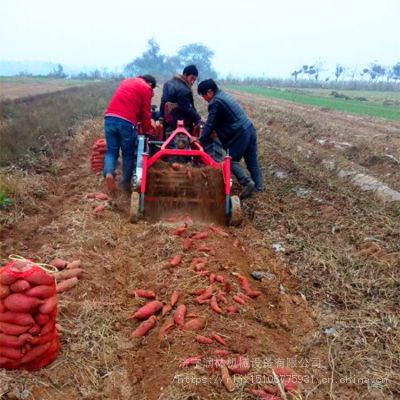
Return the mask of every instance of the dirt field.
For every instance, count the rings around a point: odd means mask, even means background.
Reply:
[[[11,253],[48,262],[55,257],[81,259],[87,274],[74,289],[60,297],[61,354],[51,366],[35,374],[0,371],[0,399],[169,399],[257,399],[249,390],[268,387],[270,399],[400,399],[399,331],[400,323],[399,285],[400,223],[399,202],[383,202],[370,191],[362,191],[336,172],[341,169],[354,170],[368,174],[399,190],[400,129],[400,124],[377,119],[357,117],[295,105],[288,108],[287,103],[240,94],[239,99],[255,122],[259,136],[259,152],[266,183],[266,191],[245,202],[246,220],[240,228],[223,228],[225,234],[195,220],[181,237],[173,232],[189,220],[184,216],[154,224],[128,224],[128,200],[123,197],[106,203],[106,210],[97,216],[92,209],[103,202],[86,198],[87,193],[104,189],[101,179],[89,172],[89,149],[95,138],[102,136],[102,121],[88,121],[71,140],[65,153],[57,162],[57,176],[19,177],[25,191],[11,212],[0,211],[4,227],[0,234],[0,257],[5,261]],[[128,295],[136,288],[153,289],[160,300],[167,303],[175,289],[181,293],[178,304],[185,304],[190,312],[205,322],[204,328],[197,332],[174,328],[161,336],[160,331],[172,314],[161,317],[144,340],[131,340],[130,335],[139,324],[127,318],[145,301]],[[201,305],[195,301],[195,290],[209,286],[209,278],[196,274],[192,258],[204,258],[208,271],[224,276],[224,283],[214,283],[215,290],[225,290],[229,305],[238,305],[239,314],[215,313],[208,303]],[[227,362],[234,363],[238,355],[249,362],[248,373],[232,375],[236,389],[230,393],[224,387],[214,353],[218,349],[228,350]],[[240,306],[232,300],[241,290],[238,275],[248,276],[251,286],[261,294]],[[195,340],[197,334],[208,336],[219,333],[227,343],[198,344]],[[277,368],[289,368],[290,379],[279,385],[273,381],[272,370],[279,375]],[[190,250],[184,250],[185,239],[205,230],[208,237],[194,241]],[[203,356],[196,366],[180,366],[186,358]],[[170,260],[178,253],[183,259],[177,267],[170,267]],[[258,281],[250,277],[252,271],[262,271],[263,279]],[[296,386],[294,394],[283,390],[288,388]]]
[[[69,87],[84,85],[88,83],[84,81],[73,80],[44,78],[43,79],[35,78],[0,78],[0,100],[13,99],[47,93],[65,89]]]

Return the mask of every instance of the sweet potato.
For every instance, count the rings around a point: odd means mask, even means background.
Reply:
[[[207,262],[202,262],[200,263],[196,263],[195,266],[195,271],[199,271],[197,272],[204,270],[206,263]]]
[[[138,328],[132,333],[132,338],[137,337],[141,337],[145,336],[148,332],[150,330],[155,326],[157,318],[156,318],[153,314],[150,318],[140,324]]]
[[[206,231],[203,231],[199,232],[195,234],[191,237],[194,240],[202,240],[207,238],[208,236],[208,232]]]
[[[7,335],[2,333],[0,333],[0,346],[2,346],[14,348],[21,348],[24,343],[25,342],[21,342],[18,336],[11,335]]]
[[[1,346],[0,349],[0,357],[5,357],[12,360],[18,360],[22,359],[23,355],[21,351],[18,349],[7,347]]]
[[[258,297],[261,293],[253,290],[250,286],[250,284],[248,280],[245,276],[241,275],[238,277],[240,284],[241,287],[247,295],[252,298]]]
[[[226,309],[227,312],[231,314],[235,313],[239,313],[239,308],[237,306],[231,305],[233,306],[228,306]]]
[[[221,292],[218,292],[216,296],[217,300],[223,302],[224,304],[228,304],[228,301],[225,296],[225,292],[219,291]]]
[[[27,313],[20,313],[8,311],[5,312],[1,313],[0,314],[0,321],[3,322],[19,325],[26,326],[30,326],[34,325],[35,322],[31,314]]]
[[[212,296],[210,304],[212,310],[217,313],[219,314],[223,313],[223,311],[219,306],[218,304],[215,296]]]
[[[10,286],[8,285],[0,285],[0,299],[5,298],[10,294],[11,290],[10,291]]]
[[[188,215],[187,214],[184,218],[184,222],[187,227],[193,226],[194,224],[194,222],[192,218]]]
[[[23,292],[31,288],[31,284],[27,281],[23,279],[19,279],[11,285],[10,286],[11,291],[16,293]]]
[[[34,337],[32,343],[33,344],[36,346],[37,345],[42,345],[46,343],[51,342],[57,335],[56,331],[55,330],[54,323],[53,325],[53,329],[48,332],[45,334],[40,334],[40,336]]]
[[[204,252],[208,253],[206,252],[211,252],[212,250],[213,249],[204,243],[202,244],[198,247],[199,252],[200,251]]]
[[[262,389],[249,389],[249,393],[261,400],[281,400],[281,397],[277,397],[274,395],[267,393]]]
[[[68,262],[65,260],[59,258],[55,258],[57,259],[52,260],[50,264],[56,268],[60,270],[65,268],[67,266]]]
[[[211,298],[214,290],[214,286],[210,284],[203,294],[198,297],[199,299],[204,300]]]
[[[53,297],[48,298],[39,308],[40,313],[45,314],[49,314],[54,310],[56,309],[57,305],[57,296],[53,296]]]
[[[157,300],[155,300],[148,303],[136,311],[131,318],[134,318],[140,320],[144,320],[155,314],[160,310],[162,309],[163,305],[163,303]]]
[[[240,297],[246,302],[250,300],[251,300],[251,298],[243,293],[239,293],[238,296]]]
[[[44,314],[38,313],[35,317],[36,323],[41,326],[46,325],[49,321],[50,318],[48,314]]]
[[[213,355],[220,356],[227,356],[231,353],[229,351],[221,349],[218,349],[213,352]]]
[[[229,366],[229,370],[233,373],[235,374],[239,374],[243,375],[248,373],[250,369],[250,363],[248,358],[240,355],[235,358],[235,364]]]
[[[179,291],[176,290],[172,293],[171,298],[171,305],[172,307],[176,305],[178,301],[180,295]]]
[[[179,265],[181,261],[182,258],[181,255],[178,254],[176,255],[171,259],[170,264],[171,266],[175,267]]]
[[[3,332],[4,334],[18,336],[26,332],[30,329],[30,325],[25,325],[25,326],[8,323],[4,322],[0,322],[0,332]]]
[[[73,261],[67,264],[66,269],[73,269],[80,268],[81,266],[81,260],[73,260]]]
[[[173,235],[180,236],[181,236],[187,231],[187,227],[185,226],[181,226],[183,227],[179,227],[174,230]]]
[[[104,193],[100,192],[101,193],[96,194],[95,198],[98,200],[103,201],[103,200],[106,201],[110,199],[108,195]]]
[[[3,270],[4,271],[0,272],[0,285],[10,285],[15,282],[18,278],[19,277],[9,274]]]
[[[205,293],[206,291],[206,289],[202,288],[201,289],[197,289],[190,293],[193,295],[199,296]]]
[[[172,309],[172,306],[169,304],[165,304],[162,309],[162,316],[164,316],[169,313]]]
[[[34,285],[50,285],[54,284],[54,277],[48,274],[44,271],[40,269],[37,266],[37,269],[31,274],[25,277],[25,279],[29,282]]]
[[[171,168],[176,171],[179,171],[183,169],[183,165],[176,162],[175,162],[171,164]]]
[[[47,351],[50,347],[52,343],[47,343],[45,344],[36,346],[26,353],[21,360],[21,364],[28,363],[39,357]]]
[[[195,339],[198,343],[203,344],[211,344],[213,343],[213,339],[205,336],[199,335],[197,335]]]
[[[133,295],[139,297],[149,299],[155,299],[156,297],[156,296],[155,292],[151,290],[138,289],[132,292]]]
[[[71,289],[78,284],[79,280],[77,277],[73,277],[68,279],[63,280],[57,284],[56,291],[58,293],[66,292],[67,291]]]
[[[193,245],[193,240],[189,238],[186,238],[184,241],[183,245],[183,249],[186,251],[191,249]]]
[[[204,328],[205,324],[203,320],[199,318],[194,318],[184,324],[183,329],[189,331],[196,331],[201,330]]]
[[[220,275],[217,275],[216,277],[216,281],[220,283],[223,283],[224,281],[224,276]]]
[[[196,274],[198,276],[207,276],[211,273],[209,271],[205,270],[199,270],[201,271],[197,271]]]
[[[185,316],[186,312],[186,305],[182,304],[178,306],[174,314],[174,320],[177,325],[182,326],[184,325]]]
[[[222,229],[212,224],[208,226],[212,232],[217,234],[223,237],[229,237],[229,234]]]
[[[195,300],[195,302],[201,305],[207,303],[211,302],[210,301],[210,299],[204,299],[199,296],[199,298],[198,296]]]
[[[54,286],[46,285],[40,285],[34,287],[30,289],[25,293],[27,296],[40,298],[41,299],[45,299],[55,295],[56,294],[56,290]]]
[[[69,279],[75,277],[79,278],[84,274],[85,270],[80,268],[75,268],[73,269],[68,269],[58,272],[55,273],[54,276],[58,282],[59,281],[66,279]]]
[[[225,340],[218,334],[214,332],[215,333],[212,333],[211,337],[219,343],[223,345],[224,346],[226,346],[227,345]]]
[[[246,303],[242,298],[237,295],[235,295],[234,297],[233,295],[233,300],[238,303],[242,305],[245,305]]]
[[[39,305],[43,303],[43,301],[33,297],[30,297],[20,293],[10,294],[4,301],[4,304],[8,310],[15,312],[19,312],[23,313],[32,311],[36,309]]]
[[[0,300],[0,313],[2,313],[6,311],[6,307],[4,305],[2,300]]]
[[[40,335],[45,335],[52,331],[54,329],[55,321],[51,319],[45,324],[45,325],[41,327]]]
[[[232,379],[226,366],[224,365],[223,364],[220,368],[222,380],[223,383],[228,392],[233,392],[235,389],[235,385]]]
[[[196,318],[198,317],[196,313],[192,312],[188,312],[190,313],[187,313],[185,317],[188,318]]]
[[[216,275],[213,273],[211,273],[209,277],[209,280],[211,284],[215,282]]]
[[[40,333],[41,329],[41,327],[37,324],[34,325],[30,328],[28,332],[34,335],[38,335]]]
[[[192,356],[194,357],[190,357],[183,361],[180,365],[180,367],[190,366],[198,364],[202,359],[202,356]]]

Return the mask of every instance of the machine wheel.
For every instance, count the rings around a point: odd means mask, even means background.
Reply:
[[[130,204],[129,221],[133,223],[134,223],[138,222],[140,214],[139,212],[140,196],[138,192],[134,191],[131,193]]]
[[[243,212],[241,208],[241,203],[239,197],[239,196],[234,195],[230,197],[231,208],[230,211],[229,220],[228,222],[230,226],[236,226],[240,225],[243,219]]]

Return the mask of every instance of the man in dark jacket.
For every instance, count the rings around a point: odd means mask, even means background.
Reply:
[[[264,187],[262,175],[257,159],[257,142],[256,131],[251,121],[247,116],[236,100],[228,94],[220,90],[214,80],[210,79],[201,82],[198,87],[198,92],[208,104],[208,117],[200,141],[204,147],[212,138],[212,134],[215,129],[219,139],[226,150],[229,150],[229,154],[232,158],[231,170],[243,187],[240,197],[241,199],[248,197],[256,190],[263,191]],[[247,175],[240,164],[240,162],[243,157],[252,178]]]
[[[106,110],[104,124],[107,147],[103,172],[105,177],[108,190],[113,193],[116,189],[115,178],[115,172],[120,150],[121,148],[123,161],[122,172],[122,179],[120,183],[121,188],[126,191],[130,191],[131,187],[131,182],[135,165],[135,150],[137,146],[137,125],[140,121],[145,132],[149,132],[153,131],[151,119],[151,101],[156,82],[155,78],[150,75],[144,75],[138,77],[125,79],[116,90]]]
[[[194,105],[192,87],[198,76],[198,71],[195,65],[189,65],[184,68],[182,75],[177,75],[172,79],[168,81],[164,84],[162,97],[160,107],[160,118],[163,118],[164,122],[164,128],[167,135],[172,132],[176,128],[178,120],[184,120],[184,124],[188,131],[192,133],[193,131],[193,127],[198,124],[201,118]]]

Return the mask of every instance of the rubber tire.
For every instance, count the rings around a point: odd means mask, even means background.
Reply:
[[[243,219],[243,212],[241,208],[241,202],[239,196],[235,195],[234,195],[230,197],[231,207],[231,211],[229,221],[228,221],[230,226],[238,226],[242,223]]]
[[[135,191],[132,191],[130,200],[130,204],[129,221],[133,223],[134,223],[138,222],[140,213],[139,214],[139,209],[140,197],[139,193]]]

